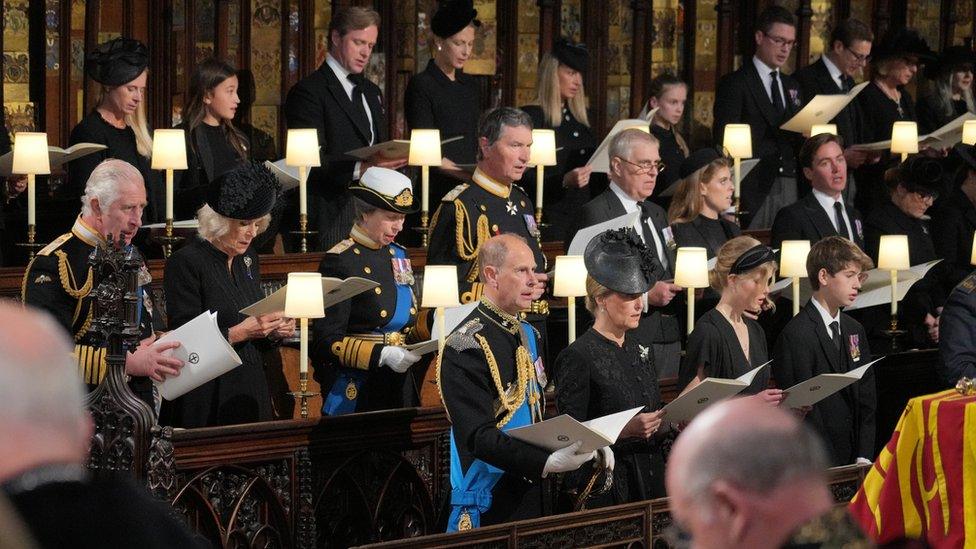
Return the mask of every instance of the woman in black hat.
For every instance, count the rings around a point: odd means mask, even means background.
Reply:
[[[260,164],[250,162],[241,164],[216,179],[207,196],[207,202],[198,211],[200,238],[178,250],[166,262],[164,283],[170,329],[177,328],[205,311],[217,312],[217,324],[242,361],[242,365],[173,401],[164,403],[160,420],[162,424],[189,428],[272,420],[271,398],[263,364],[261,351],[280,339],[294,334],[295,322],[275,313],[255,317],[243,315],[239,311],[263,298],[259,257],[250,244],[256,235],[266,229],[279,191],[279,186],[273,174]]]
[[[920,96],[917,104],[918,130],[920,134],[930,133],[967,112],[976,112],[973,94],[973,71],[976,55],[973,50],[965,46],[950,46],[943,51],[936,62],[926,66],[926,76],[932,79],[931,86],[925,95]]]
[[[694,152],[682,163],[679,170],[681,179],[675,192],[668,213],[668,219],[677,247],[704,247],[708,252],[708,259],[714,257],[725,242],[741,234],[739,226],[722,215],[731,207],[734,185],[730,169],[732,163],[715,148],[704,148]]]
[[[145,103],[149,58],[148,49],[139,41],[121,36],[98,46],[86,56],[85,65],[86,75],[100,85],[96,107],[73,128],[69,140],[70,145],[86,142],[107,145],[107,149],[70,162],[68,187],[65,193],[70,197],[80,197],[91,173],[98,164],[109,157],[124,160],[137,168],[145,181],[149,203],[143,214],[144,223],[160,222],[164,215],[165,189],[151,182],[150,160],[152,152],[152,137],[147,121]]]
[[[442,145],[442,167],[431,175],[431,203],[434,203],[458,184],[463,175],[458,165],[474,165],[477,146],[477,127],[482,105],[480,88],[476,78],[463,72],[463,67],[474,49],[476,29],[481,25],[471,0],[452,0],[442,3],[431,19],[433,55],[423,71],[413,76],[407,85],[404,98],[406,123],[410,129],[438,129],[442,140],[461,136],[462,139]]]
[[[685,355],[679,373],[678,387],[688,390],[707,377],[736,378],[769,361],[766,337],[760,324],[746,315],[748,311],[761,310],[768,297],[769,282],[777,270],[773,250],[749,236],[739,236],[728,241],[719,249],[714,269],[709,272],[710,286],[721,294],[718,305],[700,317],[688,339]],[[769,368],[764,368],[741,394],[753,395],[775,406],[785,397],[780,389],[767,389],[770,377]]]
[[[937,256],[943,258],[946,268],[945,288],[947,292],[966,277],[973,269],[971,259],[974,237],[976,233],[976,146],[967,145],[960,143],[953,148],[961,162],[953,177],[953,182],[949,196],[935,204],[931,211],[932,234],[940,235],[934,241]]]
[[[543,54],[539,64],[535,103],[521,108],[532,118],[535,129],[554,129],[557,152],[557,165],[545,169],[544,206],[544,222],[551,226],[546,231],[551,239],[562,240],[575,225],[575,219],[580,207],[605,188],[607,184],[605,176],[591,173],[591,168],[586,165],[599,143],[590,128],[586,107],[587,101],[583,83],[583,76],[587,69],[589,58],[585,45],[560,39],[550,53]],[[534,175],[527,174],[522,181],[534,181]]]
[[[890,194],[889,198],[865,218],[865,238],[866,252],[877,263],[881,235],[906,234],[908,238],[911,266],[939,259],[925,213],[943,191],[943,168],[938,160],[921,156],[914,156],[886,173]],[[900,328],[907,329],[910,343],[914,346],[929,346],[938,343],[938,321],[939,311],[950,287],[945,286],[945,263],[940,263],[931,269],[923,279],[915,283],[902,301],[898,312]],[[884,349],[891,341],[880,332],[886,328],[890,318],[887,307],[880,311],[877,320],[872,316],[863,322],[868,330],[869,337],[877,338],[871,345]]]
[[[351,276],[363,277],[380,283],[380,287],[337,304],[326,311],[325,317],[313,323],[314,336],[311,351],[316,377],[324,392],[323,415],[338,415],[416,405],[416,390],[408,371],[421,357],[403,346],[416,323],[418,306],[413,290],[415,282],[407,251],[393,241],[402,230],[406,215],[418,210],[409,178],[393,170],[370,166],[357,183],[350,187],[356,212],[356,219],[349,236],[327,252],[320,263],[319,270],[324,276],[344,279]]]
[[[587,507],[601,507],[665,496],[663,481],[664,463],[661,441],[667,427],[662,425],[661,402],[657,371],[649,348],[640,345],[627,333],[638,326],[643,308],[641,296],[657,281],[647,266],[652,255],[632,228],[604,232],[592,240],[585,249],[584,260],[588,272],[586,306],[594,318],[594,325],[558,355],[554,369],[558,410],[582,421],[641,406],[645,407],[624,428],[612,449],[614,455],[613,484],[607,492],[593,496]],[[587,466],[565,479],[574,500],[579,498],[593,471]]]

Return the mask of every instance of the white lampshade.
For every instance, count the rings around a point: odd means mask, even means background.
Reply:
[[[966,120],[963,125],[962,143],[969,145],[976,145],[976,120]]]
[[[452,307],[460,305],[458,298],[458,290],[457,269],[456,265],[427,265],[424,270],[422,293],[422,307]]]
[[[803,278],[807,277],[806,262],[811,245],[809,240],[784,240],[781,245],[780,252],[780,275],[783,277],[796,277]]]
[[[413,129],[411,133],[408,161],[408,165],[421,166],[440,166],[442,157],[440,131],[437,129]]]
[[[910,268],[909,249],[908,239],[907,235],[882,235],[880,238],[879,251],[878,268],[884,270],[905,270]]]
[[[834,124],[814,124],[811,128],[810,137],[820,134],[826,133],[830,134],[837,135],[837,126]]]
[[[556,257],[555,266],[553,295],[560,297],[577,297],[586,295],[586,286],[587,270],[585,266],[583,256],[579,255],[561,255]]]
[[[976,233],[974,233],[971,256],[971,263],[972,265],[976,265]]]
[[[284,315],[291,318],[324,318],[324,299],[321,273],[316,273],[297,272],[288,274]]]
[[[50,174],[50,165],[47,134],[40,132],[16,132],[13,147],[12,174]]]
[[[892,130],[890,151],[895,154],[913,154],[919,152],[918,133],[916,122],[910,121],[899,121],[893,123]]]
[[[709,275],[707,252],[706,248],[698,247],[678,247],[675,263],[675,271],[674,284],[686,288],[703,288],[709,286]]]
[[[306,128],[304,129],[289,129],[287,134],[285,164],[291,166],[320,167],[321,163],[319,152],[320,146],[317,133],[314,128]]]
[[[172,169],[177,170],[186,170],[188,166],[185,141],[185,134],[183,129],[156,129],[153,134],[153,141],[151,169],[156,170]]]
[[[556,153],[555,134],[554,130],[548,129],[533,129],[532,134],[533,141],[530,151],[529,165],[538,166],[553,166],[557,164]]]
[[[751,158],[752,156],[751,127],[747,124],[726,124],[724,133],[723,146],[731,157],[740,159]]]

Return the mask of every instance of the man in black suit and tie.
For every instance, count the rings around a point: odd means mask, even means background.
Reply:
[[[319,231],[313,241],[317,240],[321,249],[328,249],[348,236],[355,216],[347,187],[372,165],[395,169],[404,166],[407,158],[388,158],[377,155],[363,162],[345,154],[351,150],[384,142],[387,138],[387,123],[379,87],[365,78],[363,74],[377,40],[380,15],[374,10],[353,6],[338,11],[332,18],[329,33],[330,47],[325,62],[315,71],[292,87],[287,96],[285,111],[288,128],[316,128],[321,149],[321,167],[310,170],[308,184],[309,230]],[[287,215],[288,220],[298,219],[298,215]]]
[[[780,248],[783,240],[808,240],[813,244],[829,236],[839,235],[849,239],[863,250],[865,246],[862,220],[859,213],[844,197],[848,174],[848,167],[841,138],[832,134],[818,134],[805,142],[800,152],[799,160],[804,175],[811,183],[812,191],[797,202],[781,209],[776,217],[771,230],[771,244],[774,249]]]
[[[857,19],[846,19],[837,24],[831,33],[829,50],[823,54],[819,60],[796,71],[793,76],[799,84],[805,103],[811,100],[817,95],[845,94],[854,87],[854,78],[869,61],[874,38],[873,33],[867,25]],[[863,122],[856,102],[853,101],[830,122],[837,126],[837,132],[847,147],[844,152],[850,170],[860,167],[866,160],[877,159],[877,155],[851,147],[863,142],[861,128]],[[854,182],[849,173],[849,180],[844,195],[848,202],[852,203],[855,190]]]
[[[845,373],[872,361],[864,326],[840,310],[854,302],[867,271],[874,267],[867,254],[847,240],[833,235],[812,246],[807,258],[806,268],[814,294],[808,303],[784,328],[774,346],[772,368],[776,383],[784,389],[824,373]],[[873,367],[868,369],[859,381],[815,404],[805,417],[805,421],[824,438],[833,466],[867,462],[874,457],[876,399]]]
[[[795,202],[797,195],[795,165],[795,153],[800,135],[778,129],[801,109],[802,99],[799,86],[791,76],[782,74],[780,68],[788,59],[796,39],[796,22],[792,14],[783,7],[773,5],[760,14],[755,33],[756,51],[751,60],[745,61],[740,69],[723,77],[717,85],[713,113],[713,135],[719,147],[723,145],[725,125],[732,123],[750,124],[753,156],[761,160],[741,184],[741,209],[751,216],[748,229],[769,228],[779,208]]]
[[[609,188],[585,205],[581,213],[576,231],[639,210],[641,215],[635,228],[656,259],[650,267],[658,281],[647,293],[647,306],[638,327],[634,332],[641,346],[652,348],[659,378],[676,377],[680,359],[680,326],[671,301],[682,289],[668,281],[673,280],[674,268],[673,239],[669,237],[666,214],[661,207],[647,200],[653,192],[658,175],[662,169],[676,169],[676,167],[665,167],[660,158],[658,140],[644,130],[628,129],[619,133],[611,139],[608,149],[610,159]]]

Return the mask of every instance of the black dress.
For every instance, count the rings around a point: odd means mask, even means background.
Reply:
[[[652,197],[656,202],[665,206],[670,203],[670,198],[661,198],[660,194],[680,180],[680,166],[686,157],[686,153],[679,144],[677,135],[673,128],[666,129],[659,125],[652,122],[650,126],[651,134],[659,140],[659,152],[661,160],[665,163],[665,169],[658,174]]]
[[[138,169],[145,181],[148,204],[143,213],[143,224],[162,222],[165,215],[165,184],[150,171],[150,159],[139,154],[135,134],[131,127],[117,128],[106,122],[97,110],[91,110],[71,132],[68,145],[86,142],[107,145],[107,149],[91,154],[70,162],[68,167],[69,179],[65,192],[67,197],[80,199],[90,175],[100,162],[110,158],[126,161]]]
[[[863,120],[862,137],[863,143],[872,143],[890,139],[894,122],[899,121],[916,121],[916,115],[913,101],[906,89],[901,89],[900,101],[896,102],[886,95],[876,83],[872,82],[859,93],[856,99]],[[880,204],[887,200],[887,192],[883,180],[884,170],[900,161],[900,157],[885,151],[877,163],[866,163],[856,170],[857,192],[854,205],[863,215],[867,215]]]
[[[932,95],[926,95],[919,98],[916,104],[916,108],[918,125],[918,131],[920,135],[930,133],[936,130],[967,112],[968,108],[965,100],[951,100],[952,112],[948,115],[943,112],[936,97]]]
[[[185,131],[188,170],[177,172],[175,179],[174,216],[178,219],[192,219],[198,210],[206,201],[206,195],[211,182],[217,177],[235,167],[242,159],[228,140],[224,128],[220,126],[211,126],[202,122],[191,132]],[[186,130],[185,125],[179,128]]]
[[[741,229],[737,225],[723,218],[712,219],[700,214],[695,219],[689,222],[670,224],[674,240],[678,247],[706,247],[708,259],[715,257],[723,244],[731,239],[741,235]]]
[[[436,64],[433,60],[429,60],[426,69],[411,78],[405,90],[404,103],[406,122],[410,129],[439,129],[442,141],[460,135],[462,139],[442,145],[441,155],[459,164],[474,164],[477,147],[477,129],[481,106],[480,90],[476,78],[456,69],[454,81],[450,79]],[[431,203],[435,202],[454,186],[450,185],[439,194],[433,193]]]
[[[239,311],[264,297],[261,287],[259,259],[253,249],[233,258],[230,273],[227,267],[227,255],[208,241],[198,239],[174,253],[166,263],[164,282],[170,330],[177,328],[207,310],[217,312],[217,324],[226,339],[230,328],[247,319]],[[233,346],[242,361],[242,365],[171,402],[163,402],[160,424],[189,428],[265,421],[271,419],[271,400],[260,347],[271,346],[257,340],[248,340]]]
[[[689,337],[685,355],[680,370],[678,387],[683,388],[697,375],[699,367],[703,365],[704,377],[735,378],[768,361],[768,352],[765,334],[759,323],[747,318],[743,319],[747,327],[750,347],[748,361],[744,354],[732,325],[717,309],[713,309],[701,316]],[[756,394],[767,388],[770,377],[769,369],[765,368],[756,375],[751,385],[740,394]]]
[[[660,391],[652,355],[647,347],[640,346],[631,337],[626,337],[622,347],[591,328],[558,355],[555,367],[556,396],[559,413],[570,415],[580,422],[644,405],[644,412],[657,411],[661,406]],[[593,498],[588,504],[590,508],[607,506],[661,497],[665,495],[663,480],[664,460],[659,435],[648,440],[640,439],[619,440],[612,447],[616,462],[612,489],[607,493]],[[589,479],[592,468],[584,465],[576,474],[566,477],[569,482],[577,481],[580,488]]]
[[[567,240],[567,234],[574,226],[578,209],[607,186],[606,178],[601,174],[591,174],[590,181],[586,187],[574,189],[563,188],[563,179],[566,173],[585,165],[599,144],[590,127],[579,122],[564,103],[560,125],[553,128],[539,105],[530,105],[521,107],[533,119],[533,127],[537,129],[554,129],[557,152],[557,165],[546,167],[545,172],[543,205],[546,240]],[[521,181],[522,185],[534,194],[536,176],[534,170],[527,170]]]

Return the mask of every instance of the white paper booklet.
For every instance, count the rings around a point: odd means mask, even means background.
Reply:
[[[810,406],[830,396],[861,379],[868,368],[885,357],[881,357],[869,363],[845,373],[829,373],[816,376],[784,390],[787,394],[786,398],[781,402],[781,406],[789,408],[797,408],[805,406]]]
[[[769,361],[734,379],[714,378],[710,377],[706,378],[693,388],[680,395],[663,408],[666,412],[665,418],[670,422],[679,423],[689,421],[706,408],[715,403],[737,395],[751,384],[758,373],[773,361]]]
[[[242,364],[240,357],[222,334],[218,326],[215,312],[205,311],[195,318],[176,329],[169,332],[159,339],[155,344],[179,340],[181,346],[172,350],[172,356],[183,361],[184,365],[179,375],[166,378],[163,382],[153,381],[162,397],[167,400],[173,400]]]
[[[478,305],[479,300],[471,303],[445,309],[445,326],[446,336],[448,336],[456,330],[460,324]],[[406,345],[405,348],[419,354],[425,354],[437,351],[439,334],[439,329],[436,321],[432,315],[433,324],[431,331],[432,338],[429,340],[412,344]]]
[[[173,221],[173,227],[176,229],[195,229],[199,228],[199,220],[195,218],[193,219]],[[143,225],[139,228],[144,229],[162,229],[166,226],[165,222]]]
[[[972,120],[976,119],[976,115],[967,112],[934,131],[929,134],[923,135],[918,138],[920,148],[925,147],[929,147],[939,149],[949,148],[960,142],[962,138],[962,128],[966,120]],[[891,144],[891,140],[885,140],[872,143],[854,145],[855,148],[870,151],[882,151],[890,149]]]
[[[586,165],[591,167],[593,172],[600,173],[608,173],[610,165],[608,151],[610,140],[618,133],[626,129],[635,128],[640,128],[645,131],[649,131],[649,124],[647,120],[639,119],[625,119],[617,122],[597,148],[589,160]]]
[[[272,172],[282,187],[282,191],[286,191],[298,187],[300,182],[299,177],[299,167],[286,165],[284,158],[274,162],[268,161],[264,161],[264,166]]]
[[[78,143],[65,149],[54,146],[48,146],[50,167],[54,168],[71,161],[108,148],[107,145],[91,143]],[[10,151],[0,157],[0,176],[7,177],[12,176],[13,156],[13,151]]]
[[[853,87],[849,92],[838,94],[818,94],[787,122],[780,126],[781,129],[809,135],[813,125],[820,124],[826,124],[840,113],[870,82],[866,81]]]
[[[370,146],[349,150],[346,154],[362,160],[366,160],[378,154],[383,157],[391,159],[398,158],[406,158],[409,154],[410,140],[395,139]],[[441,145],[443,145],[463,139],[464,135],[458,135],[441,141]]]
[[[862,285],[858,296],[850,306],[844,308],[844,312],[881,305],[887,305],[891,303],[891,292],[890,271],[875,268],[867,272],[867,278]],[[942,260],[940,259],[913,266],[907,270],[898,271],[897,301],[901,301],[913,285],[924,277],[928,271]],[[812,295],[813,291],[808,279],[804,278],[800,284],[800,293],[801,303],[807,302]],[[781,296],[791,299],[791,293],[785,291]]]
[[[507,434],[514,438],[545,449],[551,452],[569,446],[577,441],[582,441],[582,446],[576,453],[587,453],[615,443],[624,427],[644,407],[638,407],[583,422],[579,421],[565,414],[534,424],[509,430]]]
[[[337,278],[323,277],[322,282],[322,289],[324,296],[324,309],[328,307],[379,286],[379,283],[359,277],[352,277],[342,280]],[[257,316],[284,311],[287,292],[287,284],[276,291],[259,301],[241,310],[240,313],[250,316]]]
[[[624,227],[633,227],[637,222],[640,215],[640,211],[634,211],[600,223],[579,230],[573,238],[567,250],[567,255],[583,255],[586,248],[590,241],[598,235],[606,231],[618,229]]]

